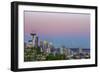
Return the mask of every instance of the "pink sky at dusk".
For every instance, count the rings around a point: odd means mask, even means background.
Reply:
[[[89,34],[90,32],[90,15],[88,14],[80,14],[76,13],[78,14],[70,13],[55,13],[51,12],[53,13],[45,12],[33,12],[25,11],[24,15],[25,19],[25,33],[29,34],[29,33],[33,32],[44,35],[65,35],[63,34],[72,35],[91,35]]]

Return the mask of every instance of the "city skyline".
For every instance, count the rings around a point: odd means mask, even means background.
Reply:
[[[55,48],[54,44],[51,42],[49,42],[45,40],[39,42],[39,38],[37,34],[35,33],[30,33],[31,37],[32,37],[31,40],[30,39],[28,43],[25,43],[24,41],[24,60],[25,62],[30,61],[38,61],[53,60],[63,60],[78,59],[89,59],[90,57],[90,49],[84,48],[66,48],[64,45],[59,48]]]
[[[53,43],[55,47],[61,47],[59,46],[63,45],[69,48],[69,47],[71,48],[75,48],[79,47],[84,48],[90,48],[90,15],[88,14],[72,14],[68,13],[68,14],[59,13],[37,12],[29,12],[25,11],[24,13],[25,17],[25,26],[24,41],[26,42],[30,39],[31,39],[30,33],[33,32],[31,33],[36,33],[40,39],[38,40],[48,40],[46,41],[51,42]]]

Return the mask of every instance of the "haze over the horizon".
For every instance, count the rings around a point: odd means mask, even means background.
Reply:
[[[46,40],[53,43],[55,47],[61,47],[61,45],[66,45],[64,46],[74,48],[78,47],[85,48],[90,48],[90,14],[80,14],[76,13],[78,14],[72,13],[55,13],[51,12],[53,13],[45,12],[33,12],[25,11],[24,14],[25,19],[24,17],[25,26],[24,30],[25,34],[24,33],[25,38],[25,42],[27,42],[30,38],[31,40],[30,33],[32,32],[37,34],[39,38],[39,40]]]

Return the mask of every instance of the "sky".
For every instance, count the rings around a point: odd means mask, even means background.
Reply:
[[[42,41],[47,40],[48,42],[52,42],[53,43],[56,48],[57,46],[57,48],[62,46],[63,45],[69,48],[90,48],[90,14],[76,13],[67,13],[51,12],[40,12],[28,11],[24,11],[24,41],[26,42],[31,39],[30,33],[36,33],[38,36],[40,41],[41,39]]]

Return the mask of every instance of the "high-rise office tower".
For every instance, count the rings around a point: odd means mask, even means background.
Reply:
[[[60,54],[64,54],[64,52],[65,46],[63,44],[62,47],[60,49]]]
[[[60,54],[64,54],[64,48],[61,47],[60,50]]]
[[[45,51],[42,49],[44,48],[43,45],[43,41],[40,41],[40,46],[41,52]]]
[[[34,33],[29,34],[32,36],[32,44],[34,48],[35,46],[35,40],[36,34]]]
[[[35,47],[38,47],[38,36],[36,36],[35,39]]]
[[[44,49],[47,49],[48,47],[48,41],[45,40],[44,43]]]
[[[44,52],[47,52],[48,45],[48,41],[45,40],[43,43],[43,48]]]
[[[65,48],[64,53],[66,57],[67,58],[71,58],[72,54],[72,50],[71,52],[70,48]]]

